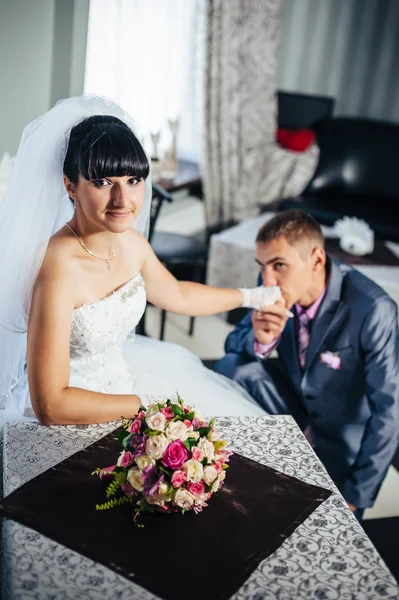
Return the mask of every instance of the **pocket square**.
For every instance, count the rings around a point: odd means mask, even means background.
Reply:
[[[341,360],[338,354],[330,351],[326,351],[321,353],[320,358],[321,362],[326,365],[326,366],[335,370],[339,370],[341,367]]]

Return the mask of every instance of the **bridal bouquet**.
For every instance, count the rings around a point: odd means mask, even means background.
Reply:
[[[224,480],[231,452],[225,449],[226,441],[221,439],[214,429],[214,420],[205,421],[195,409],[185,405],[179,395],[176,402],[169,400],[155,402],[147,408],[141,406],[138,415],[132,420],[123,419],[123,427],[116,434],[123,447],[116,465],[93,471],[102,478],[113,478],[106,490],[107,502],[96,506],[96,510],[102,510],[130,502],[135,503],[135,524],[141,512],[185,512],[191,510],[197,513],[202,511],[213,493],[217,492]]]

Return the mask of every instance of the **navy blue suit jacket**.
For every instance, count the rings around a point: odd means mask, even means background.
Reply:
[[[395,302],[377,285],[352,267],[331,259],[331,273],[327,291],[313,323],[304,372],[300,370],[294,319],[289,319],[281,337],[277,349],[282,368],[292,387],[297,401],[301,403],[309,417],[316,451],[346,500],[361,508],[372,506],[399,442],[399,349],[398,314]],[[254,335],[249,313],[226,339],[226,353],[238,353],[254,360]],[[319,357],[324,350],[338,353],[342,368],[335,370],[322,362]]]

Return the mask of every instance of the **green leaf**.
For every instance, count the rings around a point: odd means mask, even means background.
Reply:
[[[197,429],[198,433],[199,431],[200,437],[204,437],[208,435],[208,434],[211,430],[211,427],[209,426],[207,427],[199,427],[201,428]]]
[[[171,404],[172,411],[175,416],[180,416],[180,417],[184,416],[184,412],[182,408],[181,408],[176,404]]]
[[[195,416],[195,412],[193,411],[190,412],[186,414],[185,415],[185,419],[187,419],[191,421],[193,420]]]
[[[124,438],[131,434],[127,431],[123,429],[124,430],[118,430],[115,434],[116,437],[120,443],[123,443]]]
[[[204,458],[201,462],[203,466],[206,466],[208,464],[208,460],[205,456]]]
[[[229,465],[225,463],[222,465],[222,470],[225,470],[229,468]]]
[[[165,466],[160,463],[157,466],[158,469],[170,477],[171,477],[173,473],[171,469],[166,468]]]
[[[121,441],[122,445],[125,449],[128,448],[130,442],[133,437],[133,434],[129,434],[125,435]]]
[[[160,435],[162,432],[156,430],[152,430],[152,429],[147,428],[144,430],[144,434],[147,436],[153,436]]]
[[[185,441],[189,444],[190,447],[187,449],[191,450],[191,448],[197,444],[197,440],[194,438],[189,438]]]

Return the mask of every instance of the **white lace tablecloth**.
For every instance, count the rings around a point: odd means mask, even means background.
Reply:
[[[282,545],[276,552],[262,562],[242,587],[234,596],[235,600],[263,600],[267,599],[294,600],[378,599],[391,600],[399,598],[399,589],[395,581],[363,530],[347,507],[319,460],[290,416],[217,418],[216,426],[229,441],[230,447],[243,455],[290,475],[334,491],[332,495],[310,515]],[[78,600],[155,599],[153,595],[114,572],[26,527],[4,518],[2,534],[3,600]],[[32,423],[13,423],[5,425],[3,448],[3,474],[4,494],[8,494],[27,481],[103,436],[115,428],[115,424],[89,426],[45,427]],[[207,599],[213,600],[211,592]]]
[[[259,268],[255,261],[255,241],[257,233],[262,225],[273,216],[273,213],[264,213],[258,217],[242,223],[217,234],[212,235],[210,241],[210,247],[207,271],[207,283],[212,286],[223,287],[253,287],[257,280]],[[389,266],[364,266],[356,265],[357,269],[379,285],[394,299],[399,307],[399,267]],[[399,244],[389,242],[385,244],[399,257]],[[334,237],[332,228],[322,226],[325,237]]]

